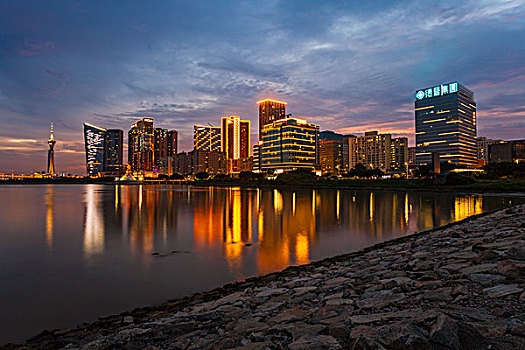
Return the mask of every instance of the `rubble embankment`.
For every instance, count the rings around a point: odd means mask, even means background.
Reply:
[[[347,349],[525,349],[525,204],[379,244],[359,252],[330,258],[307,265],[289,268],[284,271],[227,285],[212,291],[169,302],[156,307],[139,309],[120,315],[104,317],[84,328],[43,332],[23,346],[28,348],[141,349]]]

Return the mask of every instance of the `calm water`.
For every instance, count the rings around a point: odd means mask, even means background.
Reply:
[[[292,191],[178,187],[157,185],[130,186],[76,185],[0,186],[0,344],[10,341],[20,341],[46,328],[72,327],[102,315],[121,312],[140,306],[156,304],[170,299],[213,288],[229,282],[282,269],[290,265],[303,264],[326,257],[357,250],[375,243],[460,219],[524,200],[514,197],[373,191],[313,190]]]

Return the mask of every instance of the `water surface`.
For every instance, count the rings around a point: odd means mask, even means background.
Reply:
[[[0,187],[0,344],[11,341],[21,341],[45,328],[69,328],[104,315],[116,313],[217,287],[226,283],[343,253],[355,251],[378,242],[447,223],[524,200],[516,197],[468,195],[439,193],[337,190],[251,190],[236,188],[203,188],[161,185],[127,186],[101,185],[14,185]]]

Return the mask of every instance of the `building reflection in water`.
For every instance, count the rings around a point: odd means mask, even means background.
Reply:
[[[460,197],[455,199],[454,212],[454,221],[462,220],[469,216],[480,214],[483,212],[483,206],[482,208],[483,201],[481,196],[468,196],[466,197]]]
[[[46,235],[45,239],[49,250],[53,248],[54,232],[54,204],[55,206],[54,199],[54,186],[49,184],[46,188],[45,202],[46,202],[46,229],[45,231]]]
[[[102,214],[102,209],[99,190],[97,192],[97,185],[86,185],[85,200],[85,212],[84,219],[85,217],[84,227],[83,248],[84,254],[88,257],[101,252],[104,250],[104,218]]]
[[[177,248],[184,242],[186,250],[190,250],[197,254],[215,254],[225,261],[230,271],[237,277],[243,277],[255,268],[259,274],[279,270],[291,265],[311,262],[312,254],[330,238],[338,248],[360,246],[373,242],[448,223],[483,211],[483,198],[479,196],[456,196],[448,194],[422,194],[418,193],[327,190],[301,190],[253,189],[230,188],[164,187],[160,185],[138,186],[115,186],[105,193],[94,185],[87,185],[85,197],[84,253],[89,256],[103,251],[109,239],[117,239],[128,243],[130,251],[150,260],[153,252],[162,252]],[[46,235],[48,244],[52,244],[53,221],[53,205],[52,192],[47,197]],[[180,211],[186,220],[177,220]]]

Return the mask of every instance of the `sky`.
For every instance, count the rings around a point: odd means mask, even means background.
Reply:
[[[226,1],[47,1],[1,0],[0,8],[0,170],[24,172],[45,170],[50,123],[55,124],[55,166],[58,172],[86,174],[82,122],[128,131],[130,124],[143,116],[154,116],[154,126],[179,130],[179,151],[192,149],[193,123],[219,125],[222,116],[237,115],[252,121],[252,142],[256,140],[258,132],[258,113],[256,101],[267,97],[287,101],[287,113],[320,125],[321,130],[358,134],[372,130],[408,137],[412,145],[414,140],[414,94],[417,89],[457,81],[474,91],[477,104],[478,135],[507,140],[525,138],[525,1],[422,1]]]

